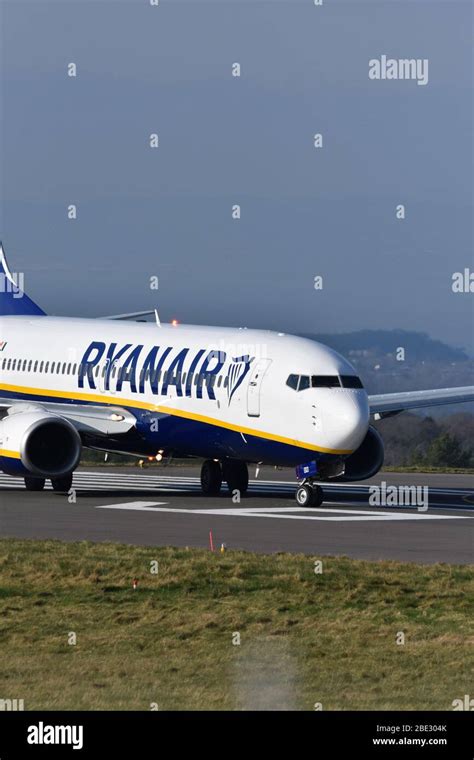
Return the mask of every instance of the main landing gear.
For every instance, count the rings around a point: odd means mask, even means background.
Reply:
[[[31,491],[40,491],[44,489],[45,482],[45,478],[28,477],[24,477],[25,486],[26,490]]]
[[[217,495],[220,491],[222,483],[222,472],[220,462],[213,460],[207,460],[202,464],[201,471],[201,488],[204,495]]]
[[[52,487],[54,491],[62,493],[68,493],[72,485],[73,474],[71,473],[61,477],[52,479],[51,480]],[[25,477],[24,479],[26,491],[43,491],[45,484],[45,478],[37,477]]]
[[[215,495],[219,494],[223,480],[227,482],[227,487],[231,494],[238,490],[242,496],[247,490],[249,477],[247,463],[239,460],[225,460],[221,463],[215,460],[206,460],[203,464],[201,470],[201,484],[202,492],[206,495]]]
[[[306,507],[316,507],[322,505],[324,498],[324,493],[322,488],[318,485],[311,481],[305,481],[296,489],[295,499],[299,506]]]

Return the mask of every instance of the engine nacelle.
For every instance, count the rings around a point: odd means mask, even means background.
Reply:
[[[80,437],[74,426],[66,419],[42,410],[12,412],[0,421],[0,469],[11,475],[22,475],[49,478],[57,478],[70,473],[76,468],[80,461],[82,446]]]
[[[384,446],[382,437],[374,427],[369,426],[368,432],[359,448],[344,461],[344,473],[333,480],[340,482],[346,482],[364,480],[374,476],[382,467],[384,460]]]

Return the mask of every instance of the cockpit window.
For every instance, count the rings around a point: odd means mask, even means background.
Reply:
[[[355,376],[347,375],[342,375],[341,378],[343,388],[362,389],[363,385],[359,377]]]
[[[315,388],[335,388],[362,389],[363,385],[359,377],[350,375],[334,376],[321,375],[307,376],[300,376],[292,373],[287,379],[286,384],[291,388],[298,391],[304,390],[310,387]]]
[[[297,390],[299,378],[299,376],[295,374],[290,374],[286,382],[287,385],[291,388],[295,390]]]
[[[298,388],[298,392],[306,389],[310,387],[310,380],[309,376],[300,376]]]
[[[328,376],[319,375],[311,377],[311,384],[313,388],[341,387],[340,386],[339,376]]]

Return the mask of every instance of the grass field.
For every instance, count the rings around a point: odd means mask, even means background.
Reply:
[[[452,701],[472,692],[474,583],[472,568],[461,566],[420,566],[390,562],[379,563],[284,554],[264,556],[232,551],[223,555],[202,550],[130,547],[121,545],[2,539],[0,543],[0,699],[24,699],[26,710],[41,709],[158,709],[313,709],[316,702],[324,709],[451,709]],[[315,560],[322,559],[322,573],[315,573]],[[398,632],[405,634],[405,644],[397,644]],[[153,574],[151,563],[157,561],[159,573]],[[136,591],[132,587],[133,578],[139,579]]]

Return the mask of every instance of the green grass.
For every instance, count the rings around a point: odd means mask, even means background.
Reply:
[[[338,558],[323,558],[323,574],[314,574],[314,557],[283,554],[265,556],[231,551],[223,555],[201,550],[134,547],[120,545],[3,539],[0,543],[0,698],[25,699],[25,709],[147,709],[156,702],[160,710],[276,708],[311,709],[319,701],[325,709],[451,709],[452,701],[472,692],[474,586],[471,567],[442,565],[426,566],[388,562],[375,563]],[[149,572],[152,560],[160,562],[157,576]],[[395,643],[398,631],[405,632],[405,645]],[[68,644],[68,632],[77,634],[76,646]],[[240,647],[231,642],[234,633],[240,633]],[[133,577],[139,580],[137,591],[132,589]]]

